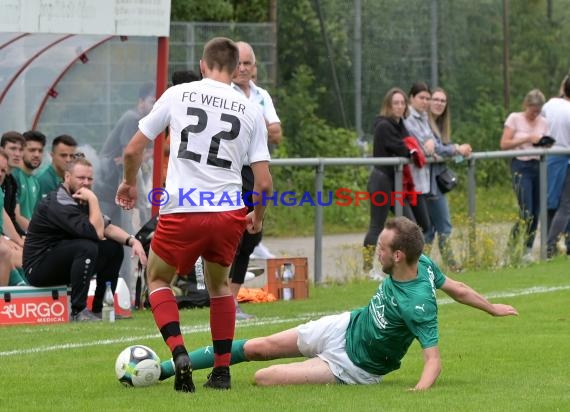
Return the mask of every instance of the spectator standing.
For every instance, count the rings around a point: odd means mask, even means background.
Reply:
[[[442,260],[451,271],[462,271],[461,265],[455,259],[449,240],[452,230],[451,218],[447,196],[440,191],[435,177],[445,170],[446,165],[441,163],[434,163],[431,167],[431,185],[430,196],[426,199],[431,223],[431,229],[425,233],[426,245],[431,246],[437,232],[438,238],[438,245]],[[454,156],[469,157],[472,150],[469,144],[458,145],[451,142],[451,116],[449,107],[448,96],[445,90],[441,88],[435,88],[431,96],[429,115],[429,122],[435,138],[435,154],[442,158],[449,158]]]
[[[264,89],[256,85],[252,79],[256,69],[256,60],[253,48],[246,42],[237,42],[239,53],[239,63],[232,85],[235,90],[242,94],[251,102],[259,106],[263,114],[267,128],[268,136],[268,144],[270,148],[280,143],[282,136],[281,125],[269,93]],[[244,231],[233,263],[230,272],[231,283],[230,287],[236,300],[236,315],[238,320],[248,320],[254,316],[243,312],[237,301],[239,291],[244,282],[251,255],[266,258],[275,257],[261,244],[262,236],[262,231],[254,234]],[[253,174],[250,166],[246,163],[241,171],[243,183],[242,193],[250,193],[253,189]],[[246,200],[251,204],[251,194]],[[249,211],[254,210],[250,206]]]
[[[137,176],[147,144],[169,127],[171,149],[165,189],[171,200],[161,207],[157,227],[151,242],[148,270],[149,299],[156,324],[172,354],[175,366],[174,390],[194,393],[195,387],[192,378],[192,368],[180,329],[179,309],[169,284],[177,273],[189,273],[199,256],[203,258],[205,265],[205,276],[210,296],[210,324],[214,355],[214,367],[205,386],[216,389],[229,389],[231,385],[229,366],[231,356],[230,352],[235,330],[235,302],[228,283],[229,270],[245,226],[252,234],[261,231],[265,206],[261,198],[272,191],[266,128],[260,108],[232,89],[231,80],[239,60],[239,49],[231,39],[217,37],[206,43],[200,65],[204,80],[169,87],[156,102],[151,112],[139,122],[139,129],[126,147],[124,156],[125,172],[123,181],[118,189],[116,199],[118,205],[127,209],[134,208],[137,197]],[[255,208],[249,214],[241,202],[219,201],[240,191],[242,185],[241,170],[246,157],[250,162],[254,176]],[[200,201],[203,192],[212,193],[211,203]]]
[[[112,222],[130,231],[133,231],[133,213],[122,210],[115,204],[115,196],[116,188],[122,180],[123,170],[123,150],[137,130],[139,121],[150,112],[156,99],[155,95],[156,91],[154,83],[145,83],[139,90],[135,106],[123,113],[105,141],[99,154],[101,164],[100,173],[95,183],[94,190],[100,199],[102,209],[104,214],[110,217]],[[139,172],[138,178],[139,196],[140,201],[137,205],[141,225],[150,220],[150,210],[145,191],[147,182],[148,166],[148,160],[150,156],[150,152],[145,153],[144,171]]]
[[[156,99],[155,95],[156,89],[154,83],[145,83],[139,89],[135,105],[123,113],[107,137],[99,153],[100,163],[98,174],[95,180],[93,189],[100,201],[102,212],[111,219],[112,223],[131,233],[136,233],[140,227],[150,219],[150,205],[147,199],[152,168],[150,162],[152,154],[151,149],[145,152],[145,160],[137,176],[139,189],[138,202],[134,210],[123,210],[115,204],[115,197],[116,189],[122,180],[123,170],[123,152],[130,139],[137,130],[139,120],[149,113]],[[131,262],[128,256],[128,250],[125,248],[123,261],[120,272],[132,292],[135,279]]]
[[[570,155],[549,155],[547,160],[548,192],[548,211],[549,219],[547,245],[547,256],[552,257],[556,252],[556,244],[561,233],[566,231],[566,253],[570,255],[570,239],[568,235],[568,222],[570,218],[570,170],[568,166]],[[562,83],[560,97],[551,98],[542,108],[542,113],[547,119],[550,130],[550,136],[556,140],[552,148],[566,149],[570,148],[570,75],[566,75]]]
[[[512,186],[517,198],[519,209],[519,219],[511,229],[511,241],[516,242],[519,237],[521,230],[525,232],[523,261],[528,262],[532,261],[532,249],[536,233],[540,208],[539,199],[539,156],[517,156],[511,160]],[[540,114],[545,101],[543,93],[537,89],[533,89],[525,97],[523,101],[523,111],[511,113],[506,119],[500,143],[501,150],[519,150],[532,149],[534,143],[538,143],[543,136],[549,134],[549,127],[546,119]]]
[[[405,126],[409,133],[417,139],[426,157],[433,157],[435,154],[435,137],[429,123],[428,115],[431,96],[431,92],[428,85],[424,82],[417,82],[412,85],[409,94],[409,114],[404,120]],[[431,223],[427,206],[427,199],[429,196],[431,188],[431,178],[430,167],[419,167],[413,163],[410,165],[416,192],[422,193],[417,198],[417,204],[414,208],[414,212],[417,222],[425,234],[431,230]]]
[[[385,95],[377,117],[374,122],[373,157],[411,157],[410,150],[403,141],[409,134],[403,120],[408,112],[407,95],[400,88],[392,88]],[[387,202],[370,203],[370,218],[368,230],[364,239],[363,250],[363,268],[374,280],[382,276],[375,272],[373,267],[375,251],[379,235],[386,221],[389,212],[393,207]],[[372,194],[376,192],[387,194],[393,193],[395,189],[395,177],[394,166],[378,166],[373,167],[367,186],[368,192]],[[415,221],[416,217],[413,208],[406,198],[403,207],[403,215]],[[425,221],[421,224],[426,225]]]

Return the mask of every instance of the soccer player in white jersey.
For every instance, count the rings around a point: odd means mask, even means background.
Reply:
[[[518,315],[516,309],[509,305],[492,303],[468,286],[443,275],[437,265],[422,253],[424,244],[422,232],[418,225],[405,217],[398,217],[387,221],[380,235],[378,252],[383,271],[389,275],[381,284],[366,306],[353,311],[325,317],[270,336],[234,341],[232,349],[232,364],[247,361],[263,361],[283,358],[308,357],[303,361],[273,365],[255,372],[255,382],[259,385],[311,384],[372,384],[380,382],[383,376],[400,368],[401,361],[414,339],[418,340],[423,350],[424,368],[413,390],[426,390],[434,384],[441,370],[436,295],[436,289],[440,289],[457,301],[496,316]],[[209,367],[212,363],[211,346],[190,352],[190,358],[197,369]],[[162,380],[172,375],[172,363],[166,360],[162,365]]]
[[[265,124],[260,109],[230,87],[231,80],[238,63],[238,49],[234,42],[226,38],[215,38],[206,43],[200,65],[204,80],[171,87],[158,99],[150,113],[139,122],[139,129],[124,151],[124,179],[117,191],[116,202],[126,209],[132,208],[136,200],[136,176],[146,145],[168,126],[170,133],[170,154],[165,189],[170,197],[168,202],[161,207],[158,225],[152,240],[148,263],[149,298],[155,321],[173,356],[175,367],[175,390],[193,393],[192,368],[180,329],[178,306],[169,285],[175,273],[189,273],[199,255],[205,260],[206,280],[210,296],[210,323],[215,359],[212,372],[204,386],[217,389],[230,389],[229,368],[232,344],[235,328],[235,303],[228,284],[228,273],[240,238],[245,228],[253,234],[261,230],[265,207],[261,195],[271,193],[272,189]],[[245,158],[249,158],[254,175],[254,210],[248,214],[240,196],[241,186],[241,169]]]

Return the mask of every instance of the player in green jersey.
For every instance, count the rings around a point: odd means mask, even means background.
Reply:
[[[48,193],[57,189],[60,184],[64,182],[64,175],[67,168],[74,159],[74,155],[78,144],[72,136],[66,135],[62,135],[55,137],[52,143],[51,156],[52,162],[47,168],[37,174],[37,177],[40,184],[40,188],[41,198],[45,197]]]
[[[19,200],[20,208],[20,217],[17,216],[20,227],[27,231],[29,223],[37,204],[41,198],[40,189],[40,184],[38,178],[34,175],[34,171],[38,169],[42,161],[44,148],[46,143],[46,137],[42,132],[31,130],[23,133],[25,141],[23,149],[23,154],[22,163],[19,169],[14,169],[13,174],[18,183]]]
[[[518,315],[516,309],[509,305],[492,303],[468,286],[443,275],[438,266],[422,253],[424,244],[422,230],[412,221],[404,217],[398,217],[387,221],[379,239],[378,255],[383,271],[389,275],[380,285],[367,306],[353,311],[325,317],[267,337],[233,341],[231,363],[289,358],[304,356],[309,358],[303,361],[269,366],[256,372],[255,381],[258,385],[311,384],[345,383],[350,384],[370,384],[380,382],[383,376],[400,368],[400,363],[414,339],[418,340],[423,350],[424,366],[422,373],[414,389],[423,390],[430,388],[436,380],[441,370],[437,312],[436,289],[440,289],[457,301],[496,316]],[[202,369],[213,365],[213,348],[209,346],[189,353],[193,369]],[[162,365],[162,380],[173,375],[172,361],[164,361]]]

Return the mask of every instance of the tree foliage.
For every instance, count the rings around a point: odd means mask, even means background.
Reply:
[[[437,0],[438,15],[437,54],[439,85],[448,90],[456,141],[471,143],[476,151],[497,150],[505,117],[509,112],[520,110],[524,95],[532,88],[540,88],[548,98],[558,94],[560,82],[570,67],[570,30],[566,22],[570,20],[570,10],[567,0],[525,0],[509,1],[509,107],[504,108],[503,43],[503,0]],[[359,155],[351,140],[356,135],[351,131],[341,130],[343,114],[347,117],[349,127],[354,126],[354,0],[296,0],[278,2],[278,82],[273,94],[278,97],[278,111],[283,121],[285,140],[278,154],[293,157],[328,156],[345,156],[350,152]],[[430,80],[431,60],[431,0],[361,0],[362,28],[362,117],[364,130],[371,134],[371,126],[385,91],[395,86],[408,90],[411,84],[418,80]],[[212,0],[204,3],[194,0],[173,0],[173,20],[267,22],[269,0]],[[477,170],[479,181],[488,185],[506,184],[510,176],[505,162],[480,162]],[[335,68],[342,101],[341,106],[332,74],[331,63]]]
[[[347,2],[343,0],[330,0],[322,4],[320,8],[323,22],[325,35],[333,54],[328,54],[325,40],[323,36],[317,11],[315,5],[317,0],[297,0],[279,8],[278,18],[279,70],[279,84],[288,84],[300,64],[306,65],[316,78],[315,83],[307,85],[309,91],[318,94],[318,106],[315,111],[333,125],[341,126],[342,114],[332,74],[331,63],[334,64],[341,91],[351,91],[351,83],[352,76],[350,71],[352,60],[349,54],[349,33],[347,20],[352,13],[347,8]],[[353,124],[353,118],[350,105],[353,100],[353,93],[342,93],[343,104],[345,113],[349,120],[349,124]]]
[[[172,21],[189,21],[212,22],[266,22],[268,19],[267,0],[210,0],[206,1],[200,0],[172,0],[171,7],[171,17]]]
[[[356,136],[354,131],[332,126],[317,114],[319,96],[325,92],[324,87],[312,91],[310,86],[315,83],[315,78],[308,66],[300,65],[293,74],[289,86],[278,90],[277,95],[281,103],[280,110],[284,134],[283,142],[278,148],[276,153],[277,157],[354,157],[359,156],[359,150],[355,144]],[[366,179],[366,173],[363,168],[327,168],[327,189],[335,189],[339,187],[364,187]],[[314,172],[308,169],[298,169],[287,167],[282,167],[277,170],[280,175],[282,181],[290,182],[299,190],[305,190],[312,191],[314,187]]]

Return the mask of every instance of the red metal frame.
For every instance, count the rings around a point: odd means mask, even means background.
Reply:
[[[116,36],[109,36],[94,44],[90,47],[85,50],[81,55],[76,56],[61,72],[59,76],[55,79],[47,90],[36,112],[32,125],[32,130],[35,130],[47,101],[48,97],[56,98],[58,93],[54,90],[56,86],[62,78],[71,68],[77,61],[77,60],[81,60],[84,64],[89,60],[83,61],[84,57],[90,51],[104,43],[110,40]]]
[[[23,33],[13,38],[0,46],[0,50],[18,40],[30,34],[28,33]]]
[[[157,67],[156,96],[159,97],[166,90],[168,82],[168,66],[169,44],[169,37],[158,37]],[[162,164],[164,156],[163,147],[166,134],[162,133],[155,139],[153,154],[153,188],[157,188],[162,187]],[[152,209],[152,214],[153,216],[157,214],[159,209],[158,206],[153,204]]]
[[[17,79],[28,66],[37,58],[52,47],[73,36],[74,35],[68,34],[49,44],[44,47],[37,52],[26,61],[9,81],[4,89],[0,95],[0,105],[4,98]]]

